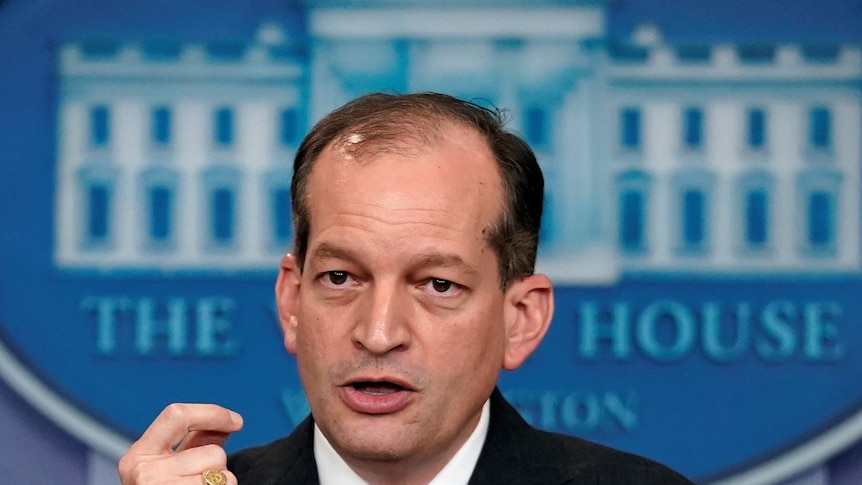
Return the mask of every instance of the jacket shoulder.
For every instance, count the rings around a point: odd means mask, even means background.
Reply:
[[[573,483],[620,484],[655,485],[692,485],[691,481],[672,469],[656,461],[640,456],[574,437],[534,429],[537,449],[543,449],[549,463],[555,463]]]
[[[690,481],[668,467],[647,458],[615,449],[572,436],[540,430],[529,425],[503,397],[499,390],[495,390],[491,398],[491,420],[487,438],[472,478],[469,485],[510,485],[587,483],[593,485],[691,485]]]
[[[238,451],[228,456],[227,468],[235,475],[240,483],[248,483],[258,485],[275,485],[293,483],[317,483],[318,479],[315,460],[313,454],[313,423],[309,417],[299,425],[289,436],[279,439],[268,444]]]

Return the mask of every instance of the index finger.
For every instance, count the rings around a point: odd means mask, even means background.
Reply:
[[[223,407],[211,404],[181,404],[175,403],[166,407],[150,425],[138,441],[133,444],[129,451],[139,454],[161,454],[170,453],[174,445],[178,443],[191,431],[213,431],[229,433],[239,430],[242,426],[242,419],[240,415]]]

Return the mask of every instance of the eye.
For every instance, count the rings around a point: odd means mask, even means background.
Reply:
[[[345,285],[349,280],[350,276],[348,272],[344,271],[326,271],[321,277],[323,283],[328,285],[337,287]]]
[[[435,292],[441,293],[445,293],[451,289],[454,284],[450,281],[442,279],[434,278],[429,281],[430,282]]]
[[[463,289],[461,285],[450,280],[439,278],[430,278],[423,283],[424,290],[435,296],[452,297],[459,295]]]

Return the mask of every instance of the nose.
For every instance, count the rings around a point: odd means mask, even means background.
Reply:
[[[396,284],[382,283],[376,283],[368,296],[367,304],[363,305],[355,327],[352,334],[352,338],[355,346],[376,355],[383,355],[393,351],[405,350],[409,347],[412,336],[409,321],[409,299],[405,289]]]

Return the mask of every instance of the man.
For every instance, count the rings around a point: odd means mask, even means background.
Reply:
[[[371,94],[345,105],[319,122],[304,139],[296,156],[292,186],[296,235],[294,253],[284,256],[275,289],[285,348],[294,355],[313,414],[287,438],[227,457],[219,445],[243,424],[237,414],[213,405],[173,405],[167,408],[119,462],[123,484],[166,483],[203,484],[202,473],[231,484],[485,484],[671,484],[691,482],[657,463],[577,439],[535,430],[526,424],[495,388],[500,369],[517,369],[538,346],[548,328],[553,311],[552,286],[547,276],[533,274],[542,208],[543,178],[533,153],[521,139],[505,130],[497,113],[444,95],[428,93],[402,96]]]

